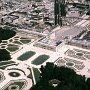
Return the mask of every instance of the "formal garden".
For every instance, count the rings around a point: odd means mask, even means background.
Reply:
[[[30,68],[26,69],[31,73],[26,74],[26,71],[17,67],[19,65],[12,65],[12,62],[13,63],[15,62],[11,61],[7,62],[7,65],[6,62],[6,61],[2,63],[3,65],[1,66],[6,66],[2,71],[2,68],[0,68],[1,69],[0,72],[0,83],[3,83],[3,86],[0,87],[0,90],[28,90],[33,84],[32,78],[33,80],[31,69]],[[11,64],[11,65],[12,66],[8,66],[8,64]]]
[[[65,56],[66,55],[68,56],[71,57],[82,60],[89,60],[90,58],[90,52],[86,51],[73,48],[74,49],[69,49],[65,52]]]
[[[84,69],[85,66],[83,62],[81,61],[79,61],[72,59],[64,57],[59,57],[61,58],[58,58],[55,62],[56,65],[60,67],[61,66],[69,67],[70,68],[76,71],[80,71]]]
[[[11,54],[12,54],[20,50],[21,48],[22,50],[22,45],[24,44],[28,44],[32,42],[34,39],[31,35],[31,38],[27,37],[27,35],[25,36],[21,34],[21,35],[15,30],[17,29],[9,26],[2,26],[4,27],[0,27],[0,47],[1,49],[5,49]]]
[[[2,40],[2,42],[0,44],[0,48],[3,49],[7,49],[10,53],[14,53],[14,52],[19,50],[21,47],[21,45],[31,43],[32,40],[31,39],[18,36],[15,36],[7,40]]]

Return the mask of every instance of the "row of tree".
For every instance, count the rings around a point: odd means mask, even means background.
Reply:
[[[69,68],[65,67],[59,67],[55,65],[52,63],[47,63],[46,66],[41,66],[40,70],[41,72],[40,77],[40,81],[37,82],[36,85],[35,85],[29,90],[90,90],[90,78],[86,79],[86,78],[85,76],[77,75],[75,71]],[[58,85],[54,87],[53,85],[58,83],[54,82],[56,81],[54,80],[59,81]],[[51,81],[54,81],[52,82],[53,84],[48,83]]]

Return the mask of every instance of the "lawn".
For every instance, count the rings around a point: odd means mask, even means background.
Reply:
[[[6,50],[10,50],[8,51],[13,52],[19,49],[20,48],[16,46],[12,47],[14,46],[10,46],[6,48],[8,49]]]
[[[29,38],[23,37],[19,38],[21,39],[25,39],[24,40]]]
[[[32,56],[36,53],[32,51],[28,51],[24,53],[16,59],[23,61],[27,60],[32,57]]]
[[[9,44],[6,46],[11,47],[15,47],[19,45]]]
[[[31,68],[27,68],[30,70],[30,73],[27,77],[32,79],[32,83],[34,86],[34,82],[32,73]]]
[[[20,40],[20,42],[24,43],[22,44],[26,44],[32,41],[28,39],[26,40]]]
[[[39,65],[43,63],[48,59],[49,59],[49,56],[44,54],[45,55],[41,55],[37,57],[37,58],[32,61],[32,64]]]
[[[14,41],[13,43],[17,44],[22,45],[22,43],[18,41]]]
[[[37,68],[33,68],[33,70],[36,82],[38,82],[40,80],[39,75],[40,77],[40,73],[38,69]]]

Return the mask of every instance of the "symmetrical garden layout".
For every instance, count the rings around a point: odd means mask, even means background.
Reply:
[[[23,62],[23,66],[22,64],[17,62],[14,60],[13,59],[12,55],[13,55],[18,52],[24,48],[23,45],[28,45],[29,47],[29,43],[30,44],[37,38],[38,40],[38,35],[34,36],[36,35],[32,36],[30,33],[30,37],[27,37],[25,34],[24,36],[19,32],[17,32],[16,35],[6,40],[2,40],[2,42],[0,44],[0,49],[6,50],[5,49],[9,52],[11,56],[11,60],[5,61],[1,60],[0,65],[0,90],[29,90],[34,83],[35,85],[35,81],[33,80],[34,76],[32,73],[33,71],[30,66],[26,65]],[[23,61],[24,59],[26,60],[28,59],[36,53],[32,51],[28,51],[30,52],[26,52],[25,55],[23,52],[23,55],[17,58],[20,60]]]
[[[17,32],[15,36],[11,38],[6,40],[2,40],[2,42],[0,44],[0,49],[6,49],[9,53],[10,51],[11,59],[12,60],[4,61],[0,62],[0,85],[1,85],[0,89],[3,90],[29,90],[29,88],[39,80],[40,71],[39,69],[41,65],[45,65],[47,61],[48,62],[52,62],[56,64],[58,66],[63,66],[68,67],[75,70],[78,74],[87,75],[85,76],[90,77],[90,65],[89,67],[90,61],[90,50],[80,49],[77,47],[64,45],[59,49],[58,50],[57,52],[48,50],[46,49],[34,46],[35,43],[34,42],[42,37],[37,35],[34,35],[30,33],[21,32]]]
[[[57,49],[59,50],[55,51],[48,50],[44,48],[36,47],[35,44],[36,41],[41,40],[39,39],[43,37],[36,34],[36,35],[30,32],[26,32],[22,31],[23,32],[17,31],[16,30],[16,35],[6,40],[2,40],[2,42],[0,44],[0,49],[5,49],[10,53],[11,57],[11,59],[7,61],[3,61],[3,59],[0,63],[0,86],[1,84],[0,90],[29,90],[33,84],[37,84],[35,83],[39,80],[40,72],[39,67],[40,69],[41,65],[45,65],[47,61],[48,62],[52,62],[56,64],[58,66],[63,66],[68,67],[75,70],[78,74],[86,75],[86,77],[90,77],[90,50],[85,50],[87,49],[80,48],[73,46],[67,45],[65,44],[59,48]]]

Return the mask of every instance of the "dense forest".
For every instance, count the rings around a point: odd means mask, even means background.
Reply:
[[[54,63],[49,63],[49,62],[45,65],[47,66],[41,66],[40,70],[41,72],[40,76],[40,80],[36,83],[37,84],[33,86],[30,90],[90,90],[90,78],[86,79],[86,78],[85,76],[77,75],[75,71],[69,68],[65,67],[61,66],[63,67],[59,67],[53,64]]]
[[[4,61],[12,59],[11,58],[10,53],[5,49],[0,49],[0,61]]]
[[[2,40],[6,40],[14,36],[15,36],[16,32],[11,29],[12,28],[6,27],[2,27],[4,28],[0,27],[0,43]]]

